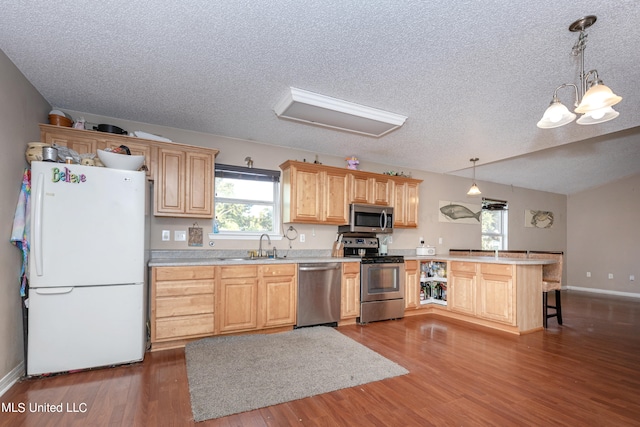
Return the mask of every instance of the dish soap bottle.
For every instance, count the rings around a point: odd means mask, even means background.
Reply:
[[[219,233],[219,222],[217,216],[216,216],[214,220],[213,229],[213,233]]]

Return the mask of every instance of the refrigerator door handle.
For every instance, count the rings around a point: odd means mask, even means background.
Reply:
[[[38,288],[29,290],[32,292],[34,291],[37,293],[41,295],[48,295],[67,294],[72,292],[74,288],[72,287],[59,287],[55,288]]]
[[[34,199],[34,224],[32,250],[35,249],[34,254],[37,277],[43,275],[43,268],[42,261],[43,263],[42,250],[42,230],[43,206],[44,184],[44,174],[40,173],[37,178],[36,185],[36,193]]]

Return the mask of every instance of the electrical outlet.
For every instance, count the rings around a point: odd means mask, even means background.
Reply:
[[[441,237],[439,237],[438,242],[438,244],[443,244],[443,238]]]
[[[388,237],[387,235],[387,244],[392,244],[393,242],[393,238],[390,234]]]
[[[182,230],[176,230],[174,233],[174,240],[177,241],[186,241],[186,231]]]
[[[608,275],[608,279],[613,279],[614,275],[613,277],[613,273],[609,273]]]
[[[635,277],[634,275],[630,275],[629,278],[630,281],[635,281]]]
[[[170,230],[162,230],[162,241],[170,241]]]
[[[586,277],[591,277],[591,272],[586,272]]]
[[[306,238],[305,234],[300,234],[299,239],[300,242],[303,243],[305,242]]]

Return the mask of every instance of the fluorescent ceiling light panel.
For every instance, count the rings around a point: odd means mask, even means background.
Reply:
[[[347,131],[369,136],[380,137],[403,125],[408,117],[334,98],[295,88],[291,88],[287,95],[273,108],[278,117],[335,129]]]

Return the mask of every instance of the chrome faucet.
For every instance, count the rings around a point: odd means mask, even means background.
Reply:
[[[271,246],[271,242],[270,238],[268,234],[265,233],[260,236],[260,237],[258,253],[258,257],[264,257],[262,247],[262,238],[266,236],[268,240],[268,245]]]

